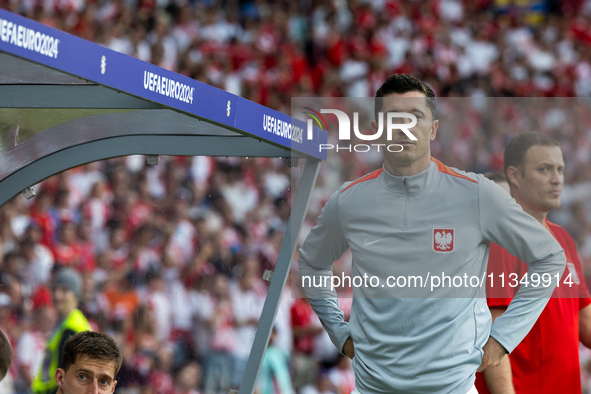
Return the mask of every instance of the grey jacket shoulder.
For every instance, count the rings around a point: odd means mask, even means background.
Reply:
[[[483,182],[484,181],[493,182],[489,180],[482,174],[471,172],[467,172],[463,170],[458,169],[454,167],[448,167],[456,173],[460,175],[462,175],[471,179],[479,183]]]

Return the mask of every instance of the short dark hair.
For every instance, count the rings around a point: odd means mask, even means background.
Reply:
[[[405,74],[394,74],[389,76],[379,89],[377,91],[375,96],[374,111],[375,120],[378,121],[378,114],[381,109],[383,98],[387,95],[394,93],[401,94],[414,91],[422,93],[425,95],[427,102],[427,107],[431,110],[432,118],[435,119],[436,111],[435,93],[429,86],[419,79]]]
[[[509,166],[513,166],[517,168],[523,173],[525,156],[528,150],[533,146],[560,146],[560,144],[553,138],[547,135],[535,132],[527,132],[513,137],[506,146],[504,154],[504,173],[507,174],[507,169]]]
[[[496,183],[503,182],[507,182],[507,178],[506,178],[505,174],[498,172],[487,172],[483,174],[483,176],[492,181]]]
[[[74,335],[66,340],[64,345],[61,363],[61,368],[67,371],[69,367],[75,363],[79,356],[86,356],[92,359],[96,359],[106,361],[115,361],[115,375],[118,373],[122,363],[122,355],[113,339],[106,334],[92,331],[84,331]]]

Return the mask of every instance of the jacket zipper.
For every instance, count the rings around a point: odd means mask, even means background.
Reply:
[[[407,179],[406,177],[403,181],[405,193],[404,215],[403,227],[403,231],[407,231],[408,229],[408,212],[409,196],[407,183]]]

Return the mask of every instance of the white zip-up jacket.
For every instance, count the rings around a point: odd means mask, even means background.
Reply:
[[[490,334],[510,353],[527,334],[544,308],[556,285],[556,273],[561,279],[566,263],[564,251],[546,228],[522,209],[509,194],[483,176],[450,168],[433,159],[428,168],[417,175],[405,177],[393,176],[383,168],[344,185],[330,198],[299,252],[299,269],[302,276],[321,278],[332,273],[332,266],[349,246],[353,257],[352,276],[377,276],[381,281],[377,287],[353,287],[354,299],[349,323],[345,322],[334,292],[328,287],[318,288],[309,285],[304,288],[312,306],[336,347],[341,351],[346,340],[351,336],[355,350],[353,362],[357,389],[361,394],[380,393],[466,393],[471,389],[483,354],[482,349]],[[466,286],[466,278],[485,277],[490,242],[495,242],[528,264],[530,273],[550,274],[554,279],[549,287],[522,286],[505,313],[492,324],[484,293],[485,286]],[[385,283],[388,276],[421,277],[426,287],[409,283],[403,288],[392,288]],[[456,287],[450,283],[431,289],[433,275],[463,278],[462,286]]]

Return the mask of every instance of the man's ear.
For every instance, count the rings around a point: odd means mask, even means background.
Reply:
[[[430,139],[432,142],[436,137],[438,128],[439,120],[437,119],[435,119],[432,124],[431,128]]]
[[[386,129],[383,118],[382,121],[382,133],[380,137],[375,140],[376,143],[388,143],[386,142],[387,134]],[[370,123],[372,130],[372,131],[374,135],[377,133],[378,129],[378,124],[376,120],[371,120]]]
[[[514,166],[510,166],[507,168],[506,175],[510,188],[511,186],[518,187],[519,187],[520,181],[522,177],[521,171],[516,167]]]
[[[370,123],[372,129],[374,133],[377,132],[378,126],[377,122],[375,120],[371,120]]]
[[[55,373],[55,379],[57,386],[63,390],[63,385],[65,378],[65,372],[62,368],[58,368]]]
[[[117,381],[115,380],[113,384],[111,394],[113,394],[115,390],[116,384],[117,386]]]

